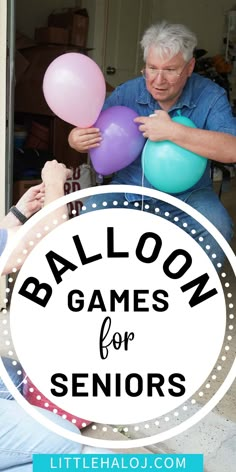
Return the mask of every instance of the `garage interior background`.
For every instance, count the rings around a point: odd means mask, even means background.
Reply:
[[[235,7],[232,0],[179,0],[177,3],[173,0],[49,0],[45,3],[36,1],[22,0],[15,3],[16,53],[16,81],[14,107],[14,121],[16,148],[19,140],[25,148],[37,148],[42,155],[42,159],[46,159],[46,153],[52,154],[59,160],[74,167],[85,160],[84,156],[80,156],[68,147],[67,139],[71,126],[54,116],[47,106],[42,93],[42,81],[45,70],[51,61],[60,54],[71,50],[88,54],[102,68],[107,84],[107,93],[116,85],[139,74],[143,63],[139,43],[144,29],[153,22],[163,19],[188,25],[197,35],[199,40],[198,48],[206,51],[203,68],[207,68],[207,57],[225,56],[228,24],[227,12]],[[70,32],[69,22],[73,19],[66,19],[64,24],[60,25],[58,13],[64,12],[65,16],[73,7],[89,17],[80,17],[81,34],[77,36]],[[230,98],[233,104],[236,97],[236,72],[230,75]],[[22,184],[13,197],[15,201],[25,188]],[[27,152],[25,163],[33,161],[35,157]],[[27,179],[37,178],[37,174],[29,171],[26,175]],[[236,17],[235,19],[235,32],[231,32],[230,45],[236,34]],[[12,175],[14,180],[19,180],[21,175]],[[224,72],[224,63],[220,62]]]

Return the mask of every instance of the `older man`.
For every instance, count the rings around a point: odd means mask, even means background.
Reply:
[[[144,59],[145,65],[142,72],[142,76],[129,81],[117,87],[105,102],[104,109],[113,106],[122,105],[134,109],[140,116],[134,120],[139,124],[139,128],[145,138],[155,141],[169,140],[195,153],[202,155],[209,161],[203,176],[192,188],[174,195],[196,209],[212,222],[229,242],[233,233],[231,219],[213,189],[210,174],[210,165],[212,160],[224,163],[231,163],[236,162],[236,120],[233,116],[225,91],[212,81],[193,72],[195,63],[193,53],[197,43],[196,35],[183,25],[162,22],[150,27],[144,34],[141,43],[144,53]],[[95,127],[87,129],[74,128],[69,135],[69,144],[80,152],[86,152],[100,145],[102,139],[100,131]],[[188,224],[189,229],[196,229],[195,239],[204,238],[206,245],[210,244],[212,251],[217,253],[217,262],[223,262],[223,253],[204,228],[194,222],[191,217],[176,209],[171,208],[164,202],[157,202],[162,212],[172,210],[178,218],[180,226],[184,220]],[[113,177],[112,183],[143,186],[153,188],[151,184],[144,178],[141,163],[141,155],[132,164],[116,173]],[[179,112],[193,121],[197,128],[188,128],[172,120]],[[122,198],[130,202],[141,201],[140,195],[134,194],[126,194],[122,196],[118,193],[115,197],[123,207]],[[156,203],[155,199],[149,199],[150,211],[154,211]],[[109,195],[105,200],[109,203]],[[114,194],[110,199],[114,201]],[[101,200],[101,195],[96,201]]]

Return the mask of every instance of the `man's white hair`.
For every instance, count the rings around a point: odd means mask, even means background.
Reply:
[[[171,58],[178,54],[178,53],[182,53],[184,59],[187,63],[193,56],[193,52],[197,44],[197,38],[195,34],[188,29],[185,25],[179,24],[171,24],[164,21],[153,25],[146,30],[141,41],[141,45],[143,49],[144,62],[146,61],[147,55],[151,46],[156,50],[157,55],[163,58],[167,57]]]

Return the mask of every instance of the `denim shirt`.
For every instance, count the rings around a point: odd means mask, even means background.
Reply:
[[[5,229],[0,229],[0,255],[1,255],[6,245],[7,239],[7,230]]]
[[[171,118],[179,114],[187,117],[193,121],[197,128],[228,133],[236,136],[236,118],[232,116],[232,111],[225,90],[214,82],[197,74],[193,73],[187,81],[180,97],[168,112]],[[120,105],[129,107],[137,112],[139,116],[148,116],[161,108],[158,103],[146,89],[145,79],[142,76],[128,81],[117,87],[113,93],[106,100],[103,109],[104,110],[112,106],[116,106]],[[112,183],[143,186],[150,188],[154,188],[142,174],[141,155],[128,166],[113,175]],[[188,192],[208,186],[212,185],[210,174],[210,165],[211,161],[209,159],[205,172],[201,178]],[[126,197],[129,201],[141,200],[140,196],[128,194]],[[181,193],[177,195],[181,199]]]

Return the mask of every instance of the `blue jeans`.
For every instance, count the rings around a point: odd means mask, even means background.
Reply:
[[[210,221],[215,226],[229,244],[233,236],[233,222],[228,213],[216,194],[211,187],[204,187],[204,188],[190,192],[186,192],[177,197],[198,211]],[[173,223],[182,228],[185,221],[188,225],[188,233],[192,230],[196,231],[192,236],[197,242],[200,236],[204,238],[203,248],[210,257],[214,252],[216,255],[215,264],[219,263],[223,264],[225,258],[224,253],[215,240],[207,230],[190,216],[181,210],[165,202],[154,199],[144,200],[144,205],[149,204],[148,211],[154,214],[157,206],[160,210],[157,216],[164,216],[165,211],[171,213]],[[86,211],[93,211],[97,209],[114,207],[113,202],[116,201],[115,207],[124,207],[124,201],[126,201],[125,194],[121,193],[107,193],[109,194],[98,195],[88,198],[85,203]],[[139,200],[139,207],[134,206],[135,202],[129,202],[127,208],[142,210],[142,202]],[[178,217],[178,223],[173,220],[174,216]],[[209,244],[211,248],[210,252],[206,249]],[[106,200],[106,206],[101,205]],[[93,207],[96,203],[97,207]]]
[[[32,472],[32,454],[76,454],[85,453],[90,454],[111,453],[110,450],[95,448],[87,446],[82,446],[78,443],[67,439],[52,432],[37,422],[23,410],[21,406],[15,401],[9,401],[13,399],[0,377],[0,471],[8,472]],[[81,433],[75,425],[52,412],[36,407],[34,407],[55,423],[73,432]],[[15,366],[12,365],[12,359],[2,358],[4,364],[12,380],[18,387],[23,379],[17,372],[21,367],[19,363]]]

